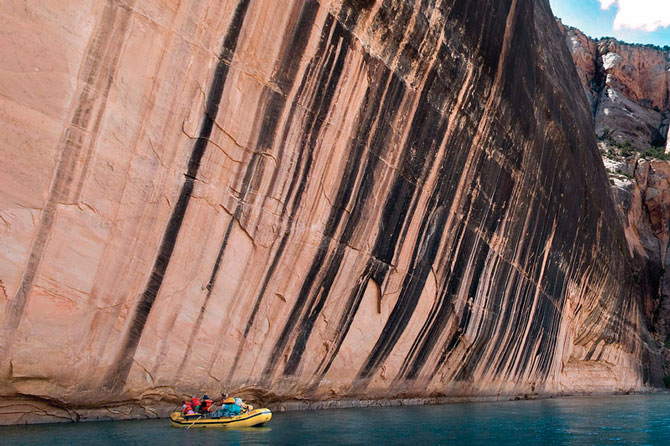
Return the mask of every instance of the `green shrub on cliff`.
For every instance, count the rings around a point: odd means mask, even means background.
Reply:
[[[663,380],[666,388],[670,388],[670,375],[666,375]]]
[[[627,158],[635,155],[636,153],[630,142],[620,143],[614,143],[608,130],[606,128],[603,134],[603,139],[608,140],[613,145],[607,144],[608,148],[608,153],[612,158],[619,159],[620,157]]]
[[[666,154],[664,147],[653,146],[648,149],[643,153],[646,158],[651,158],[661,160],[666,160],[664,161],[670,160],[670,154]]]
[[[630,142],[628,142],[628,141],[623,144],[617,146],[620,148],[620,154],[624,157],[629,157],[634,155],[635,153]]]

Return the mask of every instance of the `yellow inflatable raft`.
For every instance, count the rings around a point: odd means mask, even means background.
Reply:
[[[173,427],[184,428],[228,428],[249,427],[260,426],[270,421],[272,417],[272,413],[269,409],[261,408],[239,415],[231,417],[207,418],[191,415],[185,418],[182,412],[173,412],[170,417],[170,422]]]

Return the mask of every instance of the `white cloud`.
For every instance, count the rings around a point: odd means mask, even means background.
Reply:
[[[619,30],[625,28],[652,32],[662,27],[666,27],[670,26],[670,0],[599,0],[603,10],[608,10],[614,5],[618,10],[614,23],[614,29]]]

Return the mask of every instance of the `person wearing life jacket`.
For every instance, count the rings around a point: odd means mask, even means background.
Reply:
[[[250,406],[243,402],[241,398],[235,397],[234,400],[235,400],[235,404],[240,407],[241,413],[245,413],[251,411],[249,410],[253,410],[253,406]]]
[[[195,413],[199,412],[201,403],[198,397],[194,396],[191,400],[191,405]]]
[[[189,415],[194,415],[195,413],[193,410],[191,403],[192,402],[185,402],[183,406],[183,414],[184,416]]]
[[[206,414],[211,412],[212,405],[213,401],[209,398],[207,394],[206,393],[203,397],[202,403],[201,403],[199,411],[202,414]]]

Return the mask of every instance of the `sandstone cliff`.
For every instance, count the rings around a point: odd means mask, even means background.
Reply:
[[[612,183],[617,203],[620,208],[630,251],[636,260],[635,276],[646,296],[644,306],[647,317],[652,323],[653,334],[664,347],[665,374],[670,376],[670,258],[668,251],[670,239],[670,164],[667,160],[670,144],[668,137],[670,110],[670,50],[650,46],[626,44],[610,38],[593,40],[576,29],[564,26],[564,32],[587,97],[591,105],[601,153]]]
[[[235,393],[262,403],[451,397],[491,397],[641,389],[654,383],[647,336],[628,249],[600,160],[586,99],[572,93],[582,87],[547,0],[302,0],[146,1],[2,2],[0,108],[3,166],[0,182],[0,279],[2,283],[0,357],[2,422],[162,415],[187,392]]]
[[[666,147],[670,117],[670,48],[663,49],[649,45],[627,44],[611,38],[592,39],[575,28],[563,26],[568,45],[571,50],[580,79],[592,108],[595,122],[596,132],[600,137],[621,145],[628,143],[635,149],[644,151],[653,146]]]

